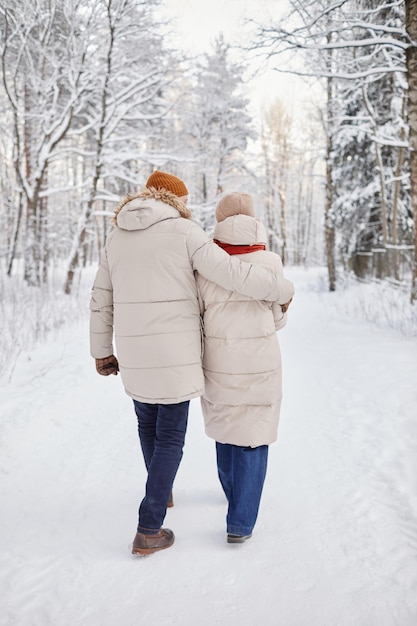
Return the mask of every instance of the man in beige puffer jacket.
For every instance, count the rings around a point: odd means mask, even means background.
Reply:
[[[286,305],[251,299],[224,288],[198,275],[198,285],[203,305],[204,345],[203,366],[205,377],[205,389],[201,401],[207,435],[216,441],[218,474],[228,502],[227,523],[227,542],[242,543],[251,536],[257,517],[267,467],[268,445],[276,440],[282,394],[281,355],[276,332],[286,324]],[[242,261],[270,268],[282,276],[283,270],[280,256],[265,249],[267,239],[264,224],[255,218],[252,197],[246,193],[227,193],[217,204],[214,240],[231,255],[238,255]]]
[[[156,171],[152,174],[142,192],[124,199],[116,211],[114,228],[108,236],[92,291],[90,326],[91,354],[96,360],[97,371],[102,375],[117,374],[119,367],[126,393],[133,399],[138,420],[139,436],[148,473],[145,496],[140,504],[138,526],[132,549],[133,554],[147,554],[171,546],[174,540],[173,531],[162,527],[173,482],[181,460],[188,415],[189,400],[202,394],[205,387],[201,361],[201,334],[199,306],[194,272],[198,271],[203,276],[227,289],[235,290],[249,297],[285,303],[293,296],[293,285],[278,274],[232,258],[214,244],[200,227],[190,219],[192,214],[186,207],[188,191],[183,181],[170,174]],[[115,336],[117,359],[113,349],[113,331]]]

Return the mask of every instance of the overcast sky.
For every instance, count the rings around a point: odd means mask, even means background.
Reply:
[[[242,32],[242,19],[248,17],[265,18],[270,14],[278,15],[284,11],[288,4],[286,0],[165,0],[163,10],[164,14],[176,20],[180,37],[185,47],[196,52],[208,51],[210,43],[219,32],[223,32],[228,40],[239,42]]]
[[[270,16],[278,17],[283,14],[288,6],[288,0],[165,0],[162,12],[164,16],[173,19],[176,27],[175,44],[194,54],[199,54],[210,51],[210,45],[221,31],[230,44],[244,44],[246,36],[242,18],[252,17],[260,21],[267,21]],[[284,102],[287,108],[294,112],[305,89],[305,84],[290,75],[270,70],[252,83],[249,95],[254,107],[259,109],[263,104],[268,104],[279,98]]]

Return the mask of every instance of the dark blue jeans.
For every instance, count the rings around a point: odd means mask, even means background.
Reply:
[[[216,442],[217,463],[219,478],[228,502],[228,510],[226,519],[227,525],[227,533],[239,535],[246,535],[251,534],[256,523],[262,491],[267,470],[268,446],[264,445],[254,448],[244,447]]]
[[[138,532],[149,534],[158,532],[165,518],[167,505],[173,482],[182,458],[188,418],[189,401],[182,402],[177,404],[151,404],[134,401],[135,410],[138,420],[138,431],[142,450],[148,474],[146,485],[146,492],[139,508]]]

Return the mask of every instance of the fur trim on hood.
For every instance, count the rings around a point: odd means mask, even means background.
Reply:
[[[154,188],[149,188],[145,187],[139,192],[135,194],[125,196],[116,209],[112,221],[117,226],[117,216],[125,205],[129,202],[135,199],[150,199],[157,200],[169,205],[174,208],[179,212],[180,216],[186,219],[191,219],[192,215],[191,211],[183,204],[177,196],[170,192],[165,190],[157,190]]]

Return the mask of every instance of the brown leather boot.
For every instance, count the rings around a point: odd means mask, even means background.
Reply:
[[[169,498],[167,505],[167,508],[172,508],[174,505],[173,497],[173,493],[171,490]]]
[[[147,555],[160,550],[168,548],[174,543],[175,536],[172,530],[161,528],[157,534],[148,535],[143,533],[137,532],[132,545],[132,555]]]

